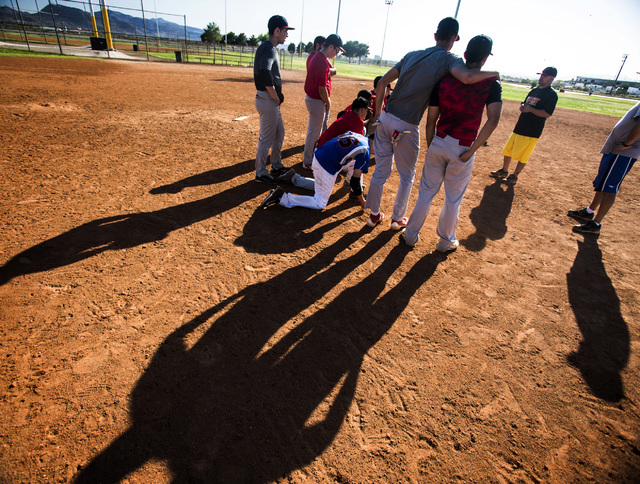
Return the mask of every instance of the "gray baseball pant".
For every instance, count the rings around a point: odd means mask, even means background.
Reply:
[[[260,130],[255,163],[256,175],[261,176],[269,174],[267,167],[267,156],[271,148],[271,165],[272,169],[279,169],[283,167],[281,156],[281,150],[284,138],[284,127],[280,110],[280,106],[271,97],[267,91],[257,91],[255,102],[256,108],[259,114],[260,126]]]
[[[429,212],[433,199],[444,183],[445,197],[437,225],[437,233],[440,238],[446,241],[452,242],[456,240],[456,228],[458,223],[460,205],[469,183],[474,165],[475,154],[466,162],[460,161],[459,156],[468,150],[468,147],[460,146],[457,139],[447,135],[444,139],[435,136],[427,152],[419,186],[419,195],[415,206],[409,218],[405,232],[405,238],[409,244],[414,245],[419,241],[419,233],[424,224]]]
[[[325,103],[319,99],[314,99],[306,94],[305,102],[309,115],[304,150],[303,165],[307,167],[311,167],[314,155],[315,145],[322,132],[326,130],[328,125],[329,111],[327,111]]]
[[[392,219],[399,221],[405,216],[415,174],[417,160],[420,148],[420,132],[419,125],[410,124],[384,110],[380,118],[380,123],[377,127],[374,142],[375,159],[376,161],[375,170],[370,180],[370,186],[367,194],[366,207],[370,209],[372,213],[379,213],[384,186],[392,171],[394,159],[400,179],[398,190],[394,203]],[[397,131],[396,141],[394,143],[394,135]]]

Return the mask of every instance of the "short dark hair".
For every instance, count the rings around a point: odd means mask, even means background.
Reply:
[[[321,46],[325,44],[326,38],[323,36],[317,36],[314,40],[313,48],[314,46],[314,49],[316,45],[320,44]]]
[[[370,107],[369,106],[369,104],[368,100],[362,97],[357,97],[353,102],[351,107],[352,111]]]
[[[357,95],[358,98],[363,98],[367,100],[369,100],[372,98],[372,94],[371,93],[369,90],[360,90]]]
[[[374,89],[376,88],[378,83],[382,78],[384,76],[378,76],[374,79],[373,83]]]

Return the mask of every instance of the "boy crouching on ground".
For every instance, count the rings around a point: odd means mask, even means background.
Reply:
[[[349,172],[351,190],[363,208],[365,203],[361,179],[362,173],[367,173],[370,156],[368,138],[352,132],[348,132],[329,140],[315,150],[312,165],[314,176],[314,195],[310,196],[287,193],[280,186],[273,190],[260,205],[262,209],[278,204],[288,208],[298,206],[315,209],[325,209],[338,176],[343,169],[347,168]]]

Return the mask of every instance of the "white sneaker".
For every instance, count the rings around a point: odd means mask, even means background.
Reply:
[[[438,252],[445,253],[453,251],[457,249],[459,245],[459,244],[458,240],[450,241],[443,239],[439,239],[439,240],[436,245],[436,249]]]

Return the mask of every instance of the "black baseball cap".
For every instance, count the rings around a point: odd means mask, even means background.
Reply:
[[[330,34],[326,39],[324,46],[333,45],[337,50],[342,52],[346,52],[344,48],[343,47],[342,48],[343,44],[341,37],[336,34]]]
[[[269,32],[274,32],[276,28],[294,30],[294,28],[288,26],[288,21],[283,16],[279,15],[275,15],[270,18],[268,22],[268,26]]]
[[[443,37],[449,37],[453,34],[457,35],[456,40],[460,40],[460,36],[458,35],[459,29],[459,24],[456,19],[451,17],[443,18],[438,25],[437,32],[444,34],[450,34]]]
[[[492,39],[485,35],[481,34],[474,37],[469,41],[465,54],[469,58],[480,60],[485,58],[487,56],[492,54]]]
[[[554,77],[558,76],[557,75],[557,69],[554,67],[553,67],[549,66],[551,67],[546,67],[542,72],[537,73],[538,75],[542,74]]]

